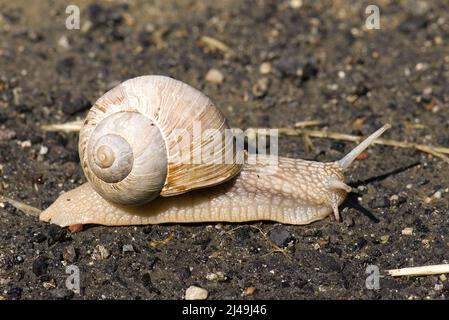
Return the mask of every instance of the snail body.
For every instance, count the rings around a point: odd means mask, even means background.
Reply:
[[[339,220],[338,208],[352,188],[344,183],[344,172],[356,157],[390,126],[386,125],[374,133],[339,161],[326,163],[287,158],[270,155],[249,155],[229,147],[233,139],[225,133],[229,127],[225,118],[209,99],[199,91],[177,80],[160,76],[143,76],[126,81],[102,96],[90,110],[80,134],[79,148],[81,163],[88,182],[73,190],[63,194],[48,208],[41,213],[40,220],[64,226],[80,224],[127,225],[170,223],[211,222],[215,221],[238,222],[261,220],[268,220],[297,225],[307,224],[332,215]],[[196,151],[207,156],[207,161],[195,161],[192,156]],[[184,130],[191,139],[180,143],[178,129]],[[194,135],[196,121],[201,124],[200,134]],[[207,135],[209,129],[216,134]]]

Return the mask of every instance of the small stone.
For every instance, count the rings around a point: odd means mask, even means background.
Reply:
[[[359,96],[355,95],[350,95],[346,97],[346,101],[352,104],[353,103],[359,99]]]
[[[257,98],[261,98],[265,96],[268,90],[269,86],[269,79],[264,77],[265,78],[258,79],[256,83],[252,86],[252,91],[253,95]]]
[[[123,245],[122,250],[123,253],[130,252],[134,252],[134,250],[133,245]]]
[[[50,282],[43,282],[42,286],[44,286],[42,287],[48,290],[51,289],[56,288],[56,286],[54,282],[52,281]]]
[[[415,70],[418,71],[424,70],[427,69],[428,65],[425,63],[417,63],[415,67]]]
[[[19,143],[22,148],[28,148],[32,146],[32,144],[30,140],[24,140],[26,141],[22,141]]]
[[[256,292],[256,288],[254,287],[247,287],[249,288],[244,288],[246,289],[242,292],[242,296],[244,297],[251,296]]]
[[[301,8],[303,4],[302,0],[290,0],[290,3],[289,4],[291,8],[296,9]]]
[[[407,184],[406,187],[408,189],[410,189],[414,186],[411,184]]]
[[[292,235],[290,234],[284,226],[280,225],[275,227],[269,232],[269,239],[278,246],[282,247],[287,245],[289,241],[293,239]]]
[[[60,37],[58,41],[58,46],[59,46],[64,49],[66,50],[70,49],[70,46],[67,36],[64,35]]]
[[[413,235],[413,228],[409,227],[405,228],[401,231],[402,235],[408,235],[406,236]]]
[[[434,286],[434,290],[437,291],[441,291],[444,287],[444,285],[440,283],[436,283]]]
[[[446,282],[447,278],[445,274],[443,274],[439,276],[440,281],[444,282],[445,280]]]
[[[346,76],[345,72],[344,71],[340,71],[338,72],[338,76],[340,79],[344,79]]]
[[[39,154],[42,155],[46,155],[48,152],[48,147],[47,147],[43,145],[40,147]]]
[[[206,279],[210,281],[226,281],[227,279],[226,275],[223,272],[219,271],[220,272],[213,273],[209,273],[206,275]]]
[[[397,195],[393,195],[388,199],[393,202],[394,201],[398,201],[399,200],[399,196]]]
[[[51,225],[48,233],[47,240],[48,245],[52,245],[56,243],[61,243],[66,241],[70,239],[70,237],[68,234],[67,230],[55,225]]]
[[[37,276],[39,276],[43,275],[47,272],[48,266],[48,260],[46,257],[40,256],[42,257],[38,257],[33,263],[32,268],[33,273]]]
[[[432,87],[426,87],[423,91],[423,95],[429,96],[430,94],[431,96],[433,89],[432,91]]]
[[[71,263],[75,262],[77,258],[77,254],[74,246],[73,245],[69,245],[65,247],[63,251],[63,259],[68,262]]]
[[[110,255],[110,254],[109,250],[102,245],[97,245],[94,250],[94,254],[93,252],[92,257],[95,260],[103,260],[107,259]]]
[[[222,73],[219,70],[215,69],[210,69],[206,75],[206,81],[210,82],[211,83],[219,84],[223,83],[224,79],[224,77]]]
[[[185,300],[203,300],[207,299],[208,295],[208,291],[205,289],[195,286],[191,286],[186,290],[185,295]]]
[[[389,235],[384,235],[380,237],[381,242],[382,244],[386,244],[388,241],[390,237]]]
[[[431,196],[435,199],[441,199],[442,195],[442,192],[441,191],[437,191]]]
[[[263,62],[259,67],[259,72],[264,75],[268,74],[272,72],[272,64],[269,62]]]

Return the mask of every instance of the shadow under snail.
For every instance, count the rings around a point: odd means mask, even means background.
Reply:
[[[228,145],[234,141],[225,132],[230,129],[225,118],[208,97],[197,90],[179,81],[163,76],[142,76],[125,81],[102,96],[90,110],[80,132],[79,147],[80,161],[88,182],[73,190],[63,194],[49,207],[40,214],[40,220],[63,226],[78,224],[127,225],[169,223],[220,222],[239,222],[259,220],[268,220],[297,225],[308,224],[331,215],[339,220],[339,206],[352,188],[344,183],[344,172],[358,155],[386,130],[390,125],[385,125],[370,136],[339,161],[325,163],[266,155],[249,155]],[[207,161],[190,161],[195,151],[209,156]],[[189,133],[188,143],[179,142],[179,130]],[[218,134],[218,139],[208,139],[203,136],[211,130]],[[194,134],[196,123],[201,123],[200,134]]]

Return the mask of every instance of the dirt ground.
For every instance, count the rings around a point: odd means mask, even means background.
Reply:
[[[320,120],[325,124],[318,128],[350,134],[367,135],[385,123],[393,124],[385,138],[449,147],[449,5],[444,1],[282,1],[270,0],[248,1],[233,0],[217,1],[180,0],[174,1],[14,1],[0,0],[0,194],[45,209],[59,194],[86,182],[79,164],[76,133],[43,132],[41,125],[83,119],[90,105],[111,87],[128,78],[146,74],[164,74],[183,81],[205,92],[224,112],[233,127],[292,127],[297,121]],[[367,158],[356,162],[348,173],[348,180],[356,190],[340,208],[344,220],[339,223],[327,219],[307,226],[292,226],[266,222],[235,224],[162,225],[130,227],[88,226],[79,234],[40,222],[23,214],[5,202],[0,202],[0,299],[182,299],[188,286],[195,285],[207,289],[211,299],[446,299],[449,293],[449,281],[443,276],[392,278],[385,273],[389,269],[449,262],[449,164],[440,159],[412,149],[374,146],[367,150]],[[280,137],[279,155],[324,161],[338,160],[355,145],[349,142],[314,139],[311,151],[307,148],[302,137]],[[78,266],[81,277],[81,293],[74,293],[65,287],[67,265]],[[380,30],[365,29],[365,8],[370,3],[380,7]],[[81,10],[79,31],[65,28],[66,6],[76,3]],[[373,290],[366,287],[367,269],[372,264],[380,269],[380,289]],[[221,84],[207,82],[206,75],[210,69],[218,69],[225,78]],[[213,49],[200,40],[204,36],[215,38],[228,47]]]

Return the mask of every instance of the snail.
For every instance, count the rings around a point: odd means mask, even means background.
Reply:
[[[390,127],[385,125],[371,135],[339,161],[326,163],[266,155],[248,154],[233,147],[233,137],[226,134],[229,126],[225,117],[207,96],[199,91],[180,81],[164,76],[142,76],[125,81],[102,96],[89,111],[80,133],[79,144],[80,163],[88,182],[59,196],[56,201],[40,214],[40,220],[63,226],[78,224],[99,224],[112,226],[169,223],[220,222],[239,222],[259,220],[269,220],[287,224],[304,225],[330,216],[340,220],[339,207],[351,189],[344,181],[344,172],[361,152]],[[198,153],[208,156],[206,160],[200,157],[200,162],[192,156]],[[187,133],[186,141],[180,141],[179,131]]]

